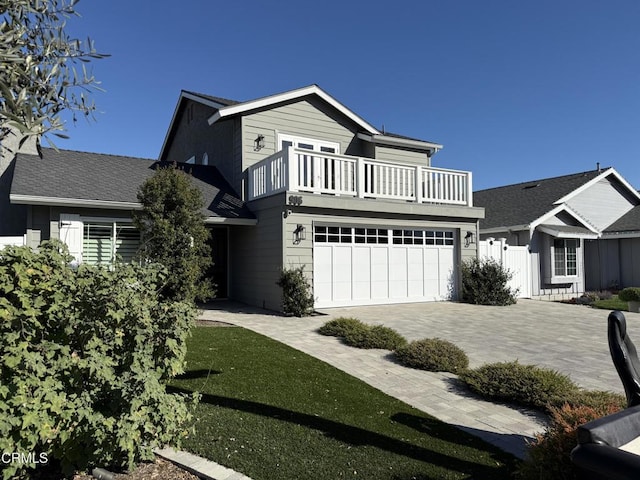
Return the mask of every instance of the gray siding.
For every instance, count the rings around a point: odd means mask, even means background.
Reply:
[[[430,166],[430,160],[426,153],[413,150],[390,147],[389,146],[375,145],[375,158],[378,160],[384,161],[404,163],[423,166]]]
[[[242,168],[243,170],[281,149],[277,144],[277,133],[286,134],[339,143],[341,154],[359,156],[363,155],[362,141],[354,137],[357,131],[356,126],[349,121],[343,119],[332,110],[328,109],[324,103],[314,98],[308,98],[292,103],[279,106],[247,115],[242,118],[243,158]],[[254,141],[258,135],[265,135],[265,147],[259,151],[254,151]]]
[[[193,101],[187,101],[184,108],[177,117],[175,130],[171,141],[160,160],[167,161],[185,162],[195,156],[196,163],[201,164],[206,153],[208,164],[216,166],[231,185],[236,185],[236,181],[234,169],[234,131],[237,123],[232,120],[218,122],[213,125],[208,125],[208,118],[217,110]]]
[[[567,283],[557,284],[552,284],[548,282],[548,278],[551,277],[551,251],[552,237],[546,234],[536,231],[533,236],[530,246],[532,255],[532,297],[545,298],[550,299],[572,297],[577,296],[585,292],[584,268],[584,243],[581,239],[577,250],[578,270],[578,276]]]
[[[274,202],[269,199],[253,202],[251,207],[258,219],[258,224],[254,226],[239,227],[235,226],[230,228],[229,245],[230,254],[229,265],[231,276],[229,297],[245,303],[276,311],[281,311],[281,290],[276,284],[283,264],[282,217],[282,205]]]
[[[621,239],[602,239],[585,242],[585,259],[586,289],[590,291],[609,290],[633,286],[640,286],[640,238],[625,238]]]
[[[587,189],[581,192],[567,202],[570,207],[587,219],[592,225],[601,230],[607,227],[614,221],[632,209],[635,204],[629,196],[618,183],[618,182],[610,177],[601,180]]]

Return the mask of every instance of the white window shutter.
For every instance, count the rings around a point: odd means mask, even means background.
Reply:
[[[76,214],[60,214],[60,228],[59,230],[60,240],[68,246],[70,254],[73,256],[78,263],[82,263],[83,243],[83,223],[80,219],[80,216]]]

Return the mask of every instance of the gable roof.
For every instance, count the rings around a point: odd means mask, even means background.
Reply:
[[[295,101],[310,95],[315,95],[352,121],[362,130],[358,135],[363,140],[375,143],[400,146],[425,150],[431,155],[444,147],[440,144],[387,132],[381,132],[323,90],[316,84],[248,101],[242,102],[190,91],[182,90],[161,149],[164,152],[172,133],[181,107],[186,100],[196,101],[213,109],[212,114],[208,120],[210,125],[222,119],[249,113],[256,110],[271,107],[281,103]]]
[[[364,130],[372,134],[381,134],[378,130],[352,111],[325,92],[318,86],[314,84],[309,86],[245,102],[227,106],[221,108],[208,119],[210,125],[221,119],[240,114],[244,114],[258,109],[267,108],[280,103],[294,101],[309,95],[314,95],[320,98],[351,120]]]
[[[604,230],[604,234],[619,234],[640,232],[640,205],[637,205],[628,212],[613,223]]]
[[[35,155],[18,154],[16,161],[10,196],[11,202],[21,204],[69,206],[74,207],[134,210],[142,208],[137,199],[137,192],[140,185],[154,174],[156,169],[170,164],[140,158],[44,148],[42,159]],[[202,192],[204,203],[203,212],[207,223],[225,222],[255,224],[255,217],[238,196],[215,167],[210,166],[181,164],[181,167],[191,175],[193,184]]]
[[[484,219],[480,221],[480,228],[484,230],[506,227],[518,227],[525,228],[557,207],[558,201],[567,197],[580,188],[612,170],[608,169],[604,171],[596,170],[568,175],[525,182],[478,191],[473,193],[474,205],[484,207],[486,214]]]

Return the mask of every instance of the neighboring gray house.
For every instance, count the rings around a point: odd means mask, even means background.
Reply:
[[[281,268],[304,266],[315,293],[316,307],[430,301],[457,297],[460,261],[477,254],[478,220],[484,217],[484,209],[473,206],[471,173],[432,167],[432,157],[442,145],[379,131],[315,85],[242,103],[185,91],[181,93],[160,154],[159,162],[179,162],[189,168],[205,193],[207,222],[215,231],[214,261],[218,266],[217,281],[225,286],[221,294],[249,304],[276,310],[281,309],[281,290],[276,284]],[[10,197],[13,204],[28,206],[28,240],[34,246],[43,238],[62,238],[81,261],[110,261],[116,252],[125,257],[140,240],[130,226],[131,211],[139,207],[134,196],[137,186],[152,173],[154,161],[85,153],[46,150],[44,160],[28,155],[18,155]]]
[[[477,205],[485,207],[486,216],[480,223],[480,239],[505,238],[508,244],[521,246],[528,245],[531,256],[532,298],[560,298],[579,295],[587,291],[640,284],[640,195],[614,168],[598,169],[592,171],[532,181],[474,192],[474,200]]]

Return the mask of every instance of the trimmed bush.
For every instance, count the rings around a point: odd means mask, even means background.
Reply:
[[[92,466],[132,467],[137,461],[153,459],[153,448],[169,444],[179,445],[180,438],[188,433],[182,426],[192,417],[184,396],[166,393],[165,380],[183,372],[187,336],[196,314],[195,307],[189,302],[173,302],[159,297],[158,293],[168,275],[156,266],[118,265],[112,270],[84,265],[75,270],[69,265],[72,259],[61,242],[44,242],[36,252],[26,247],[10,247],[0,252],[0,406],[0,451],[47,454],[49,462],[45,469],[58,468],[66,474]],[[31,478],[36,464],[12,464],[3,466],[2,478]]]
[[[495,260],[487,258],[481,260],[474,258],[462,263],[461,271],[462,275],[462,301],[473,304],[499,306],[511,305],[516,303],[518,290],[509,288],[508,283],[512,277],[512,273]]]
[[[368,328],[368,326],[356,318],[344,317],[340,317],[333,320],[326,322],[318,331],[320,334],[328,336],[343,337],[350,331],[366,329]]]
[[[555,405],[579,392],[577,385],[567,376],[553,370],[532,365],[525,365],[515,362],[502,362],[484,365],[476,369],[468,370],[462,373],[460,377],[469,387],[473,391],[484,397],[501,401],[514,403],[526,406],[548,410],[551,405]]]
[[[468,358],[465,352],[454,344],[448,341],[436,338],[414,341],[395,350],[395,357],[404,365],[413,368],[431,371],[444,371],[454,373],[459,373],[466,369],[469,363]]]
[[[618,294],[618,298],[623,301],[630,302],[634,301],[636,302],[640,302],[640,287],[628,287],[621,290]]]
[[[300,317],[306,316],[313,313],[314,299],[309,282],[304,274],[304,266],[288,269],[282,269],[279,280],[275,283],[282,288],[283,300],[282,308],[285,314]]]
[[[537,435],[535,441],[529,445],[527,460],[522,463],[518,473],[517,478],[524,480],[536,480],[544,478],[557,479],[577,479],[581,478],[575,467],[570,460],[570,452],[576,445],[577,427],[585,423],[621,410],[620,405],[613,401],[612,403],[604,402],[596,406],[564,404],[560,407],[554,407],[550,409],[551,421],[544,433]],[[602,392],[595,392],[599,400],[603,400]]]
[[[394,330],[388,327],[380,325],[375,325],[362,329],[358,328],[347,331],[343,337],[344,342],[348,345],[358,348],[367,349],[379,349],[394,350],[399,347],[406,344],[406,339]]]

